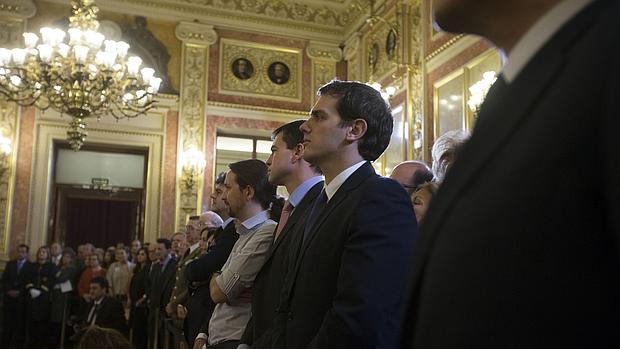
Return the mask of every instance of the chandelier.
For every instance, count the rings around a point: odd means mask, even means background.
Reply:
[[[147,67],[140,68],[142,61],[140,57],[128,56],[129,45],[122,41],[107,40],[98,30],[99,24],[97,17],[98,8],[93,0],[71,0],[72,12],[70,19],[70,28],[66,31],[45,27],[40,29],[41,37],[31,33],[23,33],[25,48],[0,48],[0,93],[9,100],[23,106],[34,106],[42,110],[50,108],[72,117],[66,137],[74,151],[80,150],[87,136],[85,119],[89,117],[100,119],[104,115],[112,115],[115,119],[131,118],[146,114],[154,105],[154,99],[162,80],[154,75],[154,69]]]

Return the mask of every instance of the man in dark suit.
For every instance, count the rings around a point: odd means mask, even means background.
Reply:
[[[29,247],[21,243],[17,249],[17,258],[8,262],[2,275],[3,305],[3,315],[2,348],[10,348],[13,341],[16,348],[23,348],[25,338],[26,316],[26,297],[28,296],[26,290],[26,285],[35,282],[37,275],[37,271],[33,263],[28,260]]]
[[[193,346],[195,339],[199,333],[203,333],[205,341],[208,330],[208,324],[215,305],[210,296],[209,282],[213,274],[221,269],[228,257],[238,237],[235,227],[234,220],[229,214],[229,209],[222,197],[225,189],[224,182],[226,173],[222,172],[215,180],[215,189],[211,194],[211,210],[219,215],[225,221],[213,234],[212,239],[208,242],[207,253],[189,265],[186,270],[186,275],[191,295],[187,303],[186,338],[189,344]]]
[[[464,145],[432,203],[423,226],[408,309],[405,348],[620,348],[620,269],[619,265],[620,159],[620,97],[620,75],[618,55],[620,51],[620,2],[615,0],[507,0],[503,1],[445,0],[435,4],[436,19],[446,30],[478,34],[486,37],[507,53],[507,64],[483,104],[470,141]]]
[[[390,109],[377,91],[367,85],[355,82],[332,81],[319,89],[319,97],[310,114],[310,118],[299,127],[304,132],[305,160],[321,168],[325,176],[326,186],[314,203],[305,221],[303,231],[290,243],[295,252],[282,291],[278,314],[274,323],[274,346],[281,348],[392,348],[396,345],[399,334],[398,312],[400,308],[406,276],[409,272],[414,238],[417,228],[410,201],[405,191],[397,182],[377,175],[369,161],[375,161],[388,146],[393,127],[393,121]]]
[[[176,262],[171,254],[172,243],[167,239],[156,239],[155,252],[158,257],[158,262],[153,264],[148,280],[147,291],[149,306],[149,338],[150,342],[149,347],[154,348],[164,348],[165,334],[164,320],[165,318],[165,307],[171,295],[174,282],[174,278],[176,270]]]
[[[284,125],[275,130],[272,135],[273,142],[270,156],[266,162],[269,167],[269,182],[275,185],[284,185],[290,195],[284,206],[275,234],[275,241],[269,252],[267,260],[256,277],[252,297],[252,317],[248,323],[241,342],[255,349],[260,348],[270,348],[272,341],[270,330],[279,301],[280,291],[289,268],[291,243],[295,235],[302,234],[303,219],[316,198],[322,190],[324,183],[320,169],[316,166],[312,165],[303,159],[304,149],[303,140],[304,136],[299,128],[304,121],[298,120]]]
[[[95,325],[101,327],[114,329],[126,335],[128,334],[128,330],[123,306],[116,298],[107,296],[109,287],[108,282],[104,277],[96,277],[90,280],[89,291],[91,302],[83,304],[79,314],[80,323],[86,327]]]

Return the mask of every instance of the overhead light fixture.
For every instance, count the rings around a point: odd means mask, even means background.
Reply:
[[[109,114],[117,119],[132,118],[146,114],[154,105],[154,99],[163,80],[154,75],[154,69],[142,66],[142,58],[127,55],[131,46],[122,41],[106,40],[105,36],[98,31],[99,25],[97,18],[98,8],[93,0],[71,0],[72,12],[70,19],[70,27],[66,32],[60,29],[44,27],[40,29],[40,37],[33,33],[23,33],[25,48],[0,48],[0,93],[9,100],[23,106],[34,106],[42,110],[50,108],[72,117],[66,137],[74,151],[80,150],[87,136],[85,118],[100,118]]]

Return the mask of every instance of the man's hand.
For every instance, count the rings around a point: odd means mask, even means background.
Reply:
[[[170,303],[169,303],[165,306],[165,310],[168,316],[170,317],[174,317],[176,314],[176,310],[172,304]]]
[[[207,340],[202,338],[196,338],[196,339],[194,342],[193,349],[201,349],[207,344]]]
[[[187,308],[180,304],[178,305],[177,306],[177,317],[180,319],[185,319],[187,315]]]

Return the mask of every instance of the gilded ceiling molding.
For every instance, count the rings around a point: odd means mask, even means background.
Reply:
[[[176,213],[175,226],[179,228],[184,227],[187,216],[200,213],[202,205],[202,198],[203,176],[199,176],[194,186],[190,188],[182,184],[181,177],[183,166],[182,160],[184,152],[193,149],[204,152],[205,142],[208,65],[208,47],[217,41],[217,36],[212,26],[196,23],[180,22],[175,31],[177,38],[183,42],[182,53],[182,60],[179,115],[177,158]]]
[[[30,18],[34,16],[36,12],[36,6],[32,0],[0,0],[0,17],[10,16],[14,16],[18,17],[22,19]]]
[[[309,57],[314,60],[323,60],[337,62],[342,60],[343,56],[342,49],[336,45],[325,43],[311,41],[307,47],[306,52]]]
[[[359,47],[360,49],[361,39],[361,35],[360,33],[356,33],[350,37],[349,38],[345,43],[343,56],[345,60],[349,60],[358,53]]]

